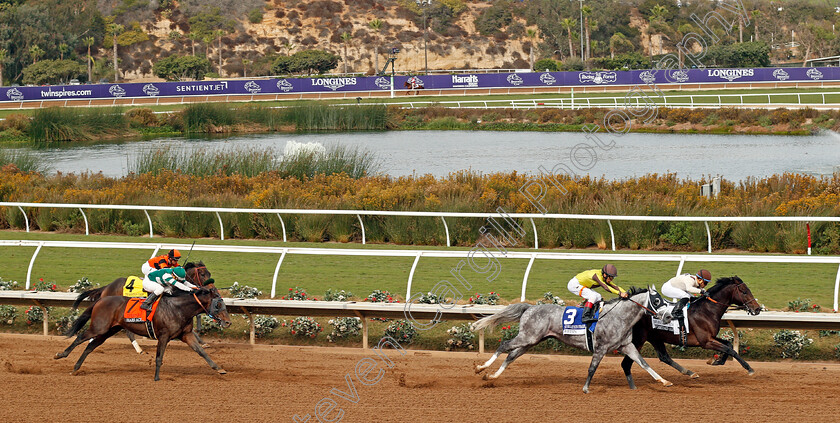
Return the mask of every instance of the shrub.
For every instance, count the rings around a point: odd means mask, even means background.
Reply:
[[[319,332],[323,330],[320,324],[316,322],[313,318],[306,316],[300,316],[296,318],[289,324],[290,332],[293,336],[315,338]]]
[[[456,326],[454,326],[446,331],[451,336],[446,342],[446,350],[449,351],[456,348],[465,348],[470,350],[474,349],[473,341],[475,337],[474,333],[470,331],[470,324],[464,323]]]
[[[543,299],[538,300],[536,304],[554,304],[562,306],[565,306],[565,302],[560,297],[554,296],[552,292],[547,292],[543,294]]]
[[[324,301],[347,301],[353,296],[352,292],[341,290],[333,291],[332,289],[328,289],[325,293],[324,297]]]
[[[39,85],[48,84],[56,84],[68,81],[75,78],[86,78],[87,72],[85,66],[73,60],[42,60],[29,65],[21,71],[23,76],[22,83],[27,84]]]
[[[480,304],[493,305],[497,305],[500,298],[500,296],[494,292],[490,292],[489,294],[485,295],[479,294],[481,293],[477,293],[472,297],[468,300],[472,304]]]
[[[585,67],[585,63],[579,58],[575,57],[571,57],[564,61],[563,61],[560,67],[560,70],[567,71],[582,71]]]
[[[342,339],[354,336],[359,335],[362,325],[361,320],[357,317],[341,317],[332,319],[328,322],[333,328],[332,332],[327,337],[328,342],[335,342],[336,339]]]
[[[743,355],[749,353],[751,347],[748,344],[748,339],[745,335],[745,331],[738,330],[739,346],[740,349],[739,354]],[[734,335],[731,329],[726,329],[720,333],[719,338],[723,340],[731,343],[734,339]]]
[[[221,325],[214,319],[203,313],[200,318],[200,323],[199,334],[217,333],[221,333],[223,329]]]
[[[317,298],[310,298],[304,289],[297,286],[293,288],[289,288],[289,292],[288,295],[282,297],[282,299],[286,300],[305,301],[309,300],[310,301],[317,301]]]
[[[17,289],[19,285],[17,281],[10,280],[6,280],[1,277],[0,278],[0,291]]]
[[[65,334],[70,328],[72,324],[78,317],[82,313],[77,309],[73,309],[66,315],[60,318],[56,322],[56,331],[61,334]]]
[[[840,336],[840,331],[836,330],[819,330],[818,334],[820,338],[836,335]]]
[[[836,358],[840,359],[840,344],[836,344],[834,347],[834,352],[835,358]]]
[[[434,294],[430,292],[426,293],[424,293],[417,302],[417,303],[422,304],[438,304],[443,300],[445,300],[445,298],[441,298]]]
[[[12,325],[13,324],[18,312],[16,307],[8,305],[0,305],[0,324]]]
[[[137,108],[128,110],[125,114],[126,119],[128,120],[130,126],[135,127],[154,127],[158,126],[158,118],[152,110],[148,108]]]
[[[285,320],[281,321],[276,318],[272,316],[256,315],[254,317],[255,337],[262,338],[273,332],[276,328],[281,326],[285,327],[286,323]],[[291,334],[295,334],[294,330]]]
[[[245,285],[239,285],[236,280],[230,288],[231,297],[238,298],[245,298],[247,299],[252,298],[256,298],[260,295],[262,295],[262,292],[256,288]]]
[[[518,335],[519,327],[518,325],[507,325],[509,326],[504,326],[500,329],[502,330],[501,335],[498,342],[502,342],[510,340],[514,338]]]
[[[798,299],[789,302],[787,309],[788,311],[799,312],[819,312],[821,308],[818,304],[812,304],[810,299],[804,299],[796,298]]]
[[[263,18],[263,12],[261,8],[257,8],[250,10],[248,13],[248,18],[250,23],[256,24],[262,22]]]
[[[196,80],[201,80],[212,71],[212,64],[207,58],[198,56],[178,56],[172,55],[156,61],[153,67],[153,74],[168,81],[181,81],[189,79]]]
[[[535,61],[533,70],[539,72],[546,71],[550,71],[554,72],[559,70],[559,66],[557,61],[553,59],[547,58],[543,58]]]
[[[803,348],[813,343],[813,339],[808,338],[799,331],[783,330],[775,333],[773,337],[775,345],[779,352],[782,358],[797,358]]]
[[[400,301],[395,300],[391,293],[388,291],[379,290],[375,290],[367,297],[362,301],[368,301],[374,303],[378,302],[393,303],[397,303]]]
[[[412,324],[406,320],[398,320],[390,323],[385,330],[385,335],[389,336],[398,341],[398,343],[407,345],[412,343],[417,334],[416,330]]]
[[[35,324],[39,322],[43,322],[44,318],[44,313],[41,307],[35,306],[31,306],[25,311],[26,323],[27,325],[31,325]],[[46,310],[48,315],[51,314],[52,308],[47,306]]]
[[[68,292],[73,292],[80,293],[87,290],[91,289],[93,285],[86,276],[80,279],[73,285],[68,289]]]
[[[45,282],[41,277],[37,283],[34,286],[33,290],[38,291],[54,292],[58,289],[57,288],[56,284],[54,283]]]

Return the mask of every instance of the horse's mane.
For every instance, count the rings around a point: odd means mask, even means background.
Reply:
[[[710,287],[707,291],[709,296],[714,295],[721,291],[728,286],[732,285],[736,283],[743,282],[739,277],[735,276],[722,278],[717,279],[714,286]]]
[[[200,267],[204,266],[204,263],[201,261],[196,262],[189,262],[185,263],[183,267],[186,270],[184,271],[189,270],[196,267]]]
[[[644,288],[638,288],[634,286],[630,286],[627,291],[628,292],[628,296],[633,296],[642,293],[648,292],[648,289]],[[605,303],[605,304],[609,304],[617,302],[622,300],[620,296],[610,300],[606,302]]]

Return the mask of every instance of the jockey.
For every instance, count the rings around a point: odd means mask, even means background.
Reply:
[[[184,291],[188,291],[199,288],[186,280],[186,271],[181,267],[161,269],[153,271],[146,276],[143,281],[143,289],[151,294],[140,307],[145,310],[150,310],[151,306],[154,302],[164,291],[166,286],[170,285],[175,287]]]
[[[595,288],[600,287],[615,294],[619,295],[623,298],[627,298],[628,294],[620,287],[611,282],[617,275],[617,270],[615,266],[611,264],[607,264],[601,270],[595,269],[585,271],[580,273],[571,279],[567,286],[570,292],[580,296],[587,301],[584,305],[585,310],[582,319],[582,323],[586,324],[591,323],[596,321],[594,314],[594,305],[603,299],[600,294],[594,291]]]
[[[181,257],[181,253],[176,249],[170,250],[167,254],[155,257],[149,260],[142,265],[141,269],[144,276],[148,275],[152,271],[166,268],[170,268],[178,266],[178,262]]]
[[[688,274],[679,275],[672,278],[662,285],[662,294],[679,300],[671,314],[676,319],[683,319],[683,309],[690,299],[695,294],[706,294],[705,287],[711,280],[711,274],[708,270],[702,269],[694,275]]]

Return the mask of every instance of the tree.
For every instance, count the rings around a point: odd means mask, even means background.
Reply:
[[[88,80],[89,82],[93,80],[92,71],[92,63],[91,48],[95,41],[95,37],[89,36],[83,39],[84,44],[87,46],[87,59],[86,57],[87,62]]]
[[[343,44],[343,48],[344,56],[343,60],[344,64],[344,73],[347,74],[348,72],[348,68],[347,49],[351,39],[352,39],[352,35],[348,32],[341,33],[341,37]]]
[[[585,37],[585,54],[583,54],[584,61],[591,57],[590,46],[590,16],[593,11],[591,7],[587,5],[582,7],[581,12],[583,16],[584,21]]]
[[[576,25],[576,21],[569,18],[565,18],[561,21],[561,25],[566,32],[567,32],[570,55],[571,57],[575,56],[572,40],[572,30]]]
[[[611,58],[615,58],[616,53],[623,52],[627,52],[632,51],[634,47],[631,41],[622,33],[618,32],[611,37],[609,41],[610,53]]]
[[[337,67],[338,63],[339,57],[326,51],[318,50],[306,50],[297,52],[291,56],[280,56],[276,58],[271,68],[272,75],[279,75],[295,73],[322,74]]]
[[[531,69],[535,69],[535,65],[534,44],[535,40],[537,37],[538,32],[536,29],[528,28],[526,31],[526,35],[530,40],[529,63]]]
[[[65,43],[60,43],[59,46],[60,56],[60,60],[63,60],[64,58],[64,54],[69,51],[69,46]]]
[[[191,32],[187,34],[187,38],[191,40],[191,45],[192,55],[195,56],[195,44],[196,40],[200,39],[199,35],[193,32]]]
[[[534,66],[531,68],[535,71],[541,72],[544,71],[557,71],[559,68],[557,61],[553,59],[548,58],[544,58],[535,62]]]
[[[383,21],[377,18],[372,20],[368,24],[369,28],[373,31],[374,35],[374,71],[379,72],[378,60],[380,39],[380,32],[383,25]]]
[[[109,23],[106,28],[108,33],[112,35],[113,51],[113,57],[114,79],[115,83],[119,81],[119,71],[117,62],[118,60],[117,49],[118,43],[117,39],[118,35],[124,31],[124,26],[120,24]]]
[[[73,60],[42,60],[26,67],[22,70],[23,77],[22,81],[26,84],[42,85],[43,84],[55,84],[68,81],[69,79],[76,78],[84,75],[85,71],[84,66]]]
[[[726,45],[715,45],[710,47],[707,51],[706,58],[717,66],[722,67],[766,67],[770,66],[770,47],[766,44],[762,42],[745,42]]]
[[[754,41],[759,41],[758,21],[762,14],[760,10],[754,10],[751,12],[753,19]]]
[[[247,68],[252,62],[251,60],[247,59],[243,59],[241,60],[243,67],[243,77],[246,78],[247,78]]]
[[[37,45],[34,45],[29,48],[29,54],[30,56],[33,60],[33,64],[37,63],[38,59],[44,55],[44,51]]]
[[[3,48],[4,49],[0,49],[0,86],[3,86],[3,74],[5,70],[5,62],[7,55],[7,50]]]
[[[171,81],[182,81],[187,79],[202,80],[206,74],[211,71],[212,65],[208,59],[204,57],[192,56],[177,56],[173,55],[160,60],[155,63],[153,67],[153,71],[156,76]]]

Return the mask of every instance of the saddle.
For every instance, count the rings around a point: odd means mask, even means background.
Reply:
[[[651,318],[652,325],[654,329],[659,330],[671,331],[673,333],[680,336],[680,344],[685,347],[687,333],[689,332],[688,310],[690,306],[695,300],[693,299],[687,304],[683,310],[683,318],[678,320],[672,320],[671,323],[667,324],[653,316]],[[650,304],[653,309],[658,309],[664,305],[666,313],[671,314],[677,303],[668,300],[664,298],[654,289],[649,289],[648,293]]]

